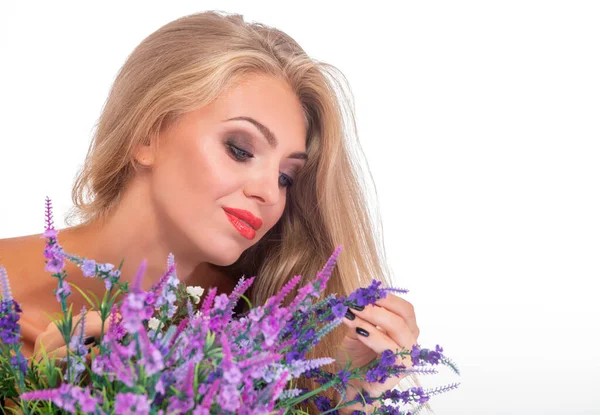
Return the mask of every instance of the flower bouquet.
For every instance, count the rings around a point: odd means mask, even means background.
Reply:
[[[199,287],[186,287],[177,279],[175,258],[169,254],[166,272],[150,290],[144,291],[141,284],[147,262],[141,263],[131,287],[120,280],[120,267],[75,256],[64,251],[60,245],[53,225],[51,203],[46,199],[45,251],[46,269],[57,281],[56,296],[64,315],[55,322],[66,344],[66,357],[61,360],[51,358],[44,352],[41,358],[27,360],[22,354],[19,321],[20,305],[12,298],[8,277],[4,269],[0,267],[1,295],[0,312],[0,399],[5,413],[39,414],[52,413],[197,415],[220,414],[308,414],[306,404],[311,400],[322,414],[337,414],[341,408],[360,402],[369,405],[379,403],[371,414],[417,414],[431,396],[456,388],[458,383],[430,390],[414,387],[403,391],[392,389],[375,398],[360,390],[352,399],[344,394],[349,380],[359,378],[382,383],[391,376],[438,373],[429,366],[442,364],[460,372],[439,346],[432,350],[414,346],[409,350],[386,350],[379,358],[364,366],[350,370],[351,361],[337,373],[330,373],[322,368],[335,360],[328,357],[306,360],[306,353],[341,322],[350,304],[367,306],[390,292],[407,293],[406,289],[380,288],[376,279],[368,288],[360,288],[346,297],[329,296],[320,300],[341,249],[339,245],[312,282],[298,289],[296,297],[287,307],[282,306],[283,299],[299,284],[301,276],[296,276],[262,306],[253,307],[241,318],[233,318],[233,309],[256,278],[241,278],[230,295],[217,294],[216,288],[210,288],[200,304],[204,290]],[[93,349],[86,345],[86,309],[81,310],[83,317],[74,323],[72,308],[66,303],[71,290],[64,267],[67,260],[81,267],[84,276],[103,279],[107,288],[102,299],[83,295],[102,318],[102,333]],[[296,382],[302,376],[315,379],[321,386],[313,390],[298,388]],[[319,393],[334,387],[343,397],[337,405]],[[398,356],[412,360],[412,367],[396,364]],[[368,413],[354,410],[353,414]]]

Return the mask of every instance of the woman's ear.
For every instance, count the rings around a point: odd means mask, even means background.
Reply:
[[[142,166],[147,167],[151,167],[154,163],[155,159],[154,150],[151,145],[139,144],[134,153],[134,158],[137,163]]]

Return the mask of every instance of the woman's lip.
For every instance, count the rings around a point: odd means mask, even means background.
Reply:
[[[250,226],[256,230],[260,229],[262,225],[262,220],[254,215],[250,212],[246,210],[227,207],[222,207],[226,212],[236,217],[245,222]]]
[[[254,239],[256,235],[256,230],[244,221],[233,215],[225,212],[229,220],[232,224],[238,231],[241,235],[250,240]]]

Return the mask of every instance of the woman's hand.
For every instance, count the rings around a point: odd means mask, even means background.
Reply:
[[[349,308],[350,313],[343,320],[348,329],[336,358],[343,368],[348,360],[352,361],[351,369],[365,365],[378,358],[384,350],[390,349],[394,352],[403,348],[411,350],[413,345],[417,344],[419,332],[413,307],[411,303],[395,295],[388,293],[385,298],[376,301],[375,305],[368,305],[361,311]],[[360,390],[366,390],[371,397],[377,397],[386,391],[394,388],[406,375],[388,378],[384,383],[371,383],[361,379],[354,379],[350,381],[346,393],[346,401],[354,399],[358,392],[352,386]],[[362,402],[340,409],[340,414],[349,414],[354,410],[370,412],[376,404],[363,406]],[[398,356],[395,364],[412,367],[410,356],[405,355],[403,360],[402,356]],[[368,335],[362,335],[358,332],[367,333]],[[338,395],[338,401],[342,397]]]
[[[47,327],[36,339],[34,349],[33,355],[38,361],[42,359],[42,348],[46,351],[48,357],[59,358],[66,357],[67,347],[62,336],[55,323],[51,322]],[[94,347],[94,342],[101,338],[100,337],[102,322],[99,312],[95,311],[86,312],[84,340],[88,347]],[[73,328],[78,323],[83,314],[79,314],[73,317]],[[109,320],[105,322],[104,331],[108,330]]]

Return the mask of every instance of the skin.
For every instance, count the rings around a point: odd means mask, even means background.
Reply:
[[[306,152],[306,128],[301,102],[287,84],[269,77],[253,75],[201,109],[184,114],[177,123],[160,132],[158,151],[146,145],[135,149],[135,158],[142,167],[128,184],[116,211],[105,221],[60,230],[58,240],[66,251],[80,256],[118,265],[124,257],[122,279],[133,278],[142,259],[149,261],[142,286],[146,290],[164,274],[167,256],[171,251],[176,258],[178,278],[188,285],[215,286],[222,292],[230,292],[237,281],[230,281],[211,268],[211,264],[226,265],[234,263],[244,251],[260,240],[279,220],[285,208],[288,178],[293,180],[306,161],[287,157],[294,152]],[[61,311],[53,293],[56,282],[44,272],[43,252],[44,240],[38,235],[0,240],[0,262],[5,264],[13,285],[13,296],[23,305],[22,330],[26,342],[25,353],[29,355],[35,338],[35,353],[43,347],[57,356],[65,356],[65,346],[54,324],[40,324],[48,321],[41,310],[51,314]],[[386,299],[355,313],[355,320],[343,319],[348,329],[342,345],[349,354],[339,353],[338,360],[343,363],[347,357],[361,366],[375,359],[383,350],[410,347],[417,342],[418,332],[412,304],[390,293]],[[263,224],[253,240],[246,239],[233,227],[222,210],[223,206],[246,209],[262,219]],[[105,292],[103,283],[83,276],[78,268],[67,262],[66,268],[71,284],[100,296]],[[268,127],[280,143],[273,149],[258,129],[248,121],[223,121],[240,116],[251,117]],[[100,335],[100,320],[96,312],[88,312],[86,335]],[[395,378],[382,385],[352,383],[374,393],[392,388],[400,379]],[[228,138],[240,150],[253,154],[247,162],[238,161],[228,144]],[[86,303],[77,291],[73,290],[70,300],[77,311]],[[369,331],[370,337],[356,335],[356,326]],[[341,413],[350,413],[352,408],[347,408]]]

